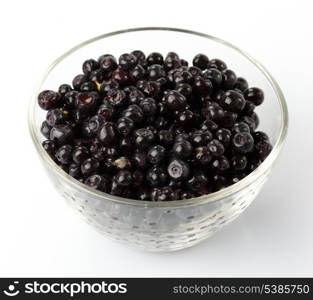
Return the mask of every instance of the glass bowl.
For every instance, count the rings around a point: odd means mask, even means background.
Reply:
[[[53,62],[39,83],[30,104],[29,113],[29,128],[34,145],[49,176],[56,188],[69,204],[76,211],[91,225],[105,235],[117,241],[130,245],[153,251],[171,251],[190,247],[211,236],[240,215],[256,197],[269,175],[274,163],[280,152],[287,134],[288,115],[286,103],[281,90],[275,80],[262,65],[250,56],[235,46],[218,38],[205,34],[188,30],[172,28],[151,27],[122,30],[98,36],[75,46]],[[110,195],[90,188],[76,180],[63,171],[49,156],[44,150],[41,145],[43,138],[40,132],[40,125],[45,117],[45,112],[40,109],[37,104],[37,96],[40,91],[46,89],[57,89],[61,83],[70,82],[75,75],[81,72],[81,64],[85,59],[98,57],[102,54],[110,53],[116,56],[136,49],[140,49],[147,53],[155,51],[165,54],[170,51],[175,51],[182,57],[191,61],[193,56],[199,53],[205,53],[211,58],[217,57],[225,61],[230,69],[235,70],[236,74],[247,79],[250,85],[260,87],[265,92],[265,101],[257,110],[261,120],[259,129],[268,133],[274,149],[261,165],[249,175],[237,183],[217,192],[208,195],[186,200],[162,202],[151,202],[128,199]]]

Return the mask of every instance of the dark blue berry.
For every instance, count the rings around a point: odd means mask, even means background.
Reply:
[[[103,176],[96,174],[90,176],[83,182],[87,185],[91,187],[101,191],[106,192],[109,190],[109,180]]]
[[[147,156],[145,152],[141,150],[136,150],[132,158],[137,168],[141,169],[145,169],[147,166]]]
[[[157,109],[157,105],[156,101],[152,98],[146,98],[142,100],[139,105],[141,108],[144,114],[144,115],[149,116],[154,116],[156,113]]]
[[[220,102],[223,95],[224,95],[225,91],[224,91],[220,89],[221,90],[218,90],[211,95],[212,100],[218,103]]]
[[[62,146],[57,150],[55,155],[58,161],[63,164],[69,164],[71,162],[72,158],[72,153],[73,149],[72,146],[67,144]]]
[[[144,53],[140,50],[135,50],[130,53],[133,54],[136,58],[138,64],[144,66],[146,66],[146,58]]]
[[[117,140],[117,136],[116,129],[114,123],[110,122],[106,122],[102,124],[98,131],[98,138],[101,143],[106,146],[114,144]]]
[[[177,119],[176,119],[178,124],[183,127],[189,127],[189,128],[195,125],[195,117],[194,113],[190,110],[185,110],[181,112],[178,112]]]
[[[246,166],[246,171],[249,172],[251,172],[258,168],[258,166],[262,163],[262,159],[258,157],[251,157],[253,158],[249,158],[247,168]]]
[[[108,103],[104,103],[106,104],[101,104],[98,108],[96,113],[99,115],[100,115],[107,121],[111,120],[112,117],[114,113],[114,110],[112,105]]]
[[[193,80],[193,77],[191,73],[187,71],[178,71],[173,74],[173,80],[175,84],[183,83],[192,84]]]
[[[208,148],[211,154],[216,157],[223,155],[225,151],[225,148],[221,142],[216,139],[214,139],[208,143]]]
[[[212,120],[213,121],[218,123],[219,122],[224,118],[224,114],[225,114],[223,109],[219,104],[215,102],[210,102],[212,103],[206,103],[205,106],[203,106],[201,113],[203,117],[203,118]]]
[[[233,112],[228,111],[224,111],[223,117],[220,121],[220,124],[222,127],[229,128],[233,127],[239,115]]]
[[[186,164],[183,160],[177,159],[176,158],[172,160],[171,161],[168,166],[167,170],[170,177],[175,180],[185,180],[189,177],[190,171],[190,169],[187,163]]]
[[[157,188],[153,189],[150,196],[152,202],[153,201],[173,201],[178,199],[178,195],[177,194],[172,188],[168,187],[164,187],[160,188]]]
[[[129,83],[129,76],[128,72],[120,68],[115,69],[112,74],[112,79],[116,81],[119,85],[120,86],[124,86]]]
[[[48,139],[48,140],[43,141],[42,144],[43,147],[46,152],[51,156],[53,156],[54,155],[57,148],[56,143],[53,141]]]
[[[129,71],[129,73],[130,79],[134,82],[136,82],[145,78],[146,72],[146,71],[142,65],[138,65]]]
[[[178,55],[174,52],[169,52],[166,57],[164,61],[164,66],[167,71],[173,69],[181,67],[181,62]]]
[[[210,95],[213,91],[213,85],[211,81],[200,76],[195,76],[193,82],[193,91],[198,95],[203,96]]]
[[[70,91],[66,93],[63,98],[64,98],[64,108],[67,109],[73,109],[75,105],[77,96],[78,96],[78,92],[76,91]]]
[[[254,113],[250,114],[250,116],[254,121],[255,125],[255,129],[254,130],[258,128],[260,121],[258,116],[256,112],[252,112]],[[243,118],[243,121],[245,121],[245,118]]]
[[[190,141],[195,147],[202,146],[206,146],[212,139],[212,133],[209,131],[200,130],[196,130],[190,133]]]
[[[129,104],[134,104],[139,105],[141,101],[145,98],[145,95],[140,90],[135,87],[134,86],[131,90],[127,91],[124,89],[126,91],[129,102]]]
[[[97,89],[97,85],[93,82],[89,81],[84,83],[83,83],[80,88],[80,91],[87,92],[96,91]]]
[[[194,158],[196,162],[200,163],[202,165],[207,165],[212,159],[212,155],[208,147],[202,146],[203,147],[199,147],[195,148],[194,154]]]
[[[94,92],[82,92],[78,94],[76,98],[75,106],[77,110],[78,111],[84,115],[87,115],[92,113],[95,112],[96,109],[98,104],[99,104],[99,97],[98,93]]]
[[[186,199],[190,199],[195,197],[195,195],[189,191],[182,191],[181,190],[179,199],[183,199],[182,200]]]
[[[117,62],[115,57],[111,55],[107,54],[100,56],[98,59],[99,64],[102,69],[103,70],[107,73],[111,72],[117,68]]]
[[[214,121],[210,120],[206,120],[201,124],[200,129],[205,131],[216,132],[218,128],[218,126]]]
[[[115,80],[105,80],[101,82],[99,90],[101,94],[102,95],[106,95],[109,90],[114,89],[118,89],[119,87],[119,85],[117,81]]]
[[[250,116],[243,116],[241,119],[243,123],[245,123],[248,127],[250,132],[254,132],[257,127],[257,125],[254,118]]]
[[[250,133],[244,132],[242,133],[237,133],[233,136],[232,141],[233,146],[235,150],[241,153],[246,153],[251,152],[254,146],[254,142],[253,138]]]
[[[269,138],[267,134],[261,131],[256,131],[258,132],[253,132],[252,135],[254,139],[255,144],[261,141],[265,141],[269,142]]]
[[[122,154],[127,155],[133,151],[134,147],[133,141],[132,140],[130,136],[128,136],[120,138],[119,142],[118,147],[119,150]]]
[[[249,86],[248,87],[248,83],[247,80],[241,77],[238,77],[235,85],[234,88],[238,89],[242,92],[246,92],[244,91],[247,90]]]
[[[255,105],[250,101],[246,101],[245,107],[244,108],[242,112],[244,114],[248,115],[248,116],[252,114],[253,113],[255,109]]]
[[[133,122],[137,123],[141,123],[143,121],[144,115],[142,110],[141,107],[135,104],[131,104],[133,105],[129,105],[127,109],[123,111],[122,116],[125,118],[129,118],[134,121]]]
[[[181,180],[170,179],[170,182],[169,180],[168,186],[174,189],[182,189],[184,187],[185,183],[185,181]]]
[[[186,132],[178,130],[181,128],[177,128],[173,129],[173,130],[176,135],[175,138],[175,142],[179,143],[180,142],[189,141],[189,136]],[[175,131],[176,130],[178,131]]]
[[[160,53],[156,52],[152,52],[154,53],[149,54],[146,60],[148,65],[148,66],[156,64],[162,65],[163,63],[163,57]]]
[[[244,155],[237,154],[231,158],[231,165],[233,169],[237,171],[241,171],[245,169],[248,161],[246,156]]]
[[[190,85],[186,83],[183,82],[176,84],[175,90],[176,90],[180,93],[187,98],[189,98],[192,93],[192,89],[191,85]]]
[[[135,125],[133,120],[129,118],[125,117],[118,119],[116,124],[116,128],[117,130],[121,135],[126,136],[130,134],[134,128],[134,124]]]
[[[132,184],[134,184],[134,186],[138,187],[142,186],[142,183],[143,185],[145,179],[145,175],[142,171],[138,170],[135,170],[132,174]]]
[[[198,76],[202,76],[202,72],[201,69],[195,66],[190,66],[188,69],[188,70],[192,75],[194,77]]]
[[[104,99],[105,100],[106,100],[114,107],[121,107],[126,105],[127,103],[127,99],[125,91],[115,88],[113,88],[108,91]]]
[[[60,94],[55,92],[51,90],[44,90],[46,91],[42,91],[38,96],[38,103],[41,108],[45,110],[48,110],[56,108],[61,107],[63,103]]]
[[[158,64],[152,64],[154,65],[150,65],[147,70],[147,75],[149,79],[150,80],[154,81],[162,77],[165,77],[166,75],[165,71],[163,67],[164,66],[162,66]]]
[[[221,71],[226,70],[227,68],[227,67],[226,63],[219,59],[211,59],[209,63],[208,64],[208,68],[215,68]]]
[[[137,62],[137,60],[135,56],[133,54],[125,53],[126,54],[122,54],[119,58],[119,64],[122,69],[127,70],[131,69],[136,66]]]
[[[242,133],[247,132],[245,133],[250,133],[250,129],[248,125],[244,122],[238,122],[236,123],[235,123],[231,129],[231,130],[233,134],[238,133]]]
[[[213,170],[217,170],[215,171],[219,173],[223,173],[225,172],[230,168],[230,164],[228,158],[226,156],[222,155],[223,156],[216,157],[211,163]]]
[[[193,64],[193,66],[197,67],[202,70],[206,69],[208,66],[209,62],[209,58],[204,54],[199,54],[195,56],[192,62]]]
[[[132,182],[132,175],[130,171],[126,170],[120,170],[116,175],[114,178],[115,182],[120,186],[125,187],[129,186]]]
[[[166,151],[164,147],[160,145],[156,145],[149,149],[148,153],[147,154],[147,160],[152,164],[159,164],[164,160],[166,153]]]
[[[88,75],[93,71],[94,71],[99,68],[99,64],[96,60],[92,59],[89,59],[85,61],[82,66],[83,73],[86,75]]]
[[[146,201],[150,201],[151,199],[151,194],[150,190],[141,188],[137,191],[137,197],[139,200]]]
[[[270,141],[262,140],[255,144],[255,152],[259,158],[260,157],[263,160],[269,155],[272,150],[272,145],[268,142]]]
[[[71,163],[68,168],[68,171],[69,175],[75,178],[79,178],[82,174],[81,175],[81,170],[80,165],[73,163]]]
[[[70,92],[71,90],[72,92],[72,87],[68,84],[63,84],[59,86],[58,93],[62,96],[60,97],[64,97],[66,93]]]
[[[153,132],[152,131],[152,130],[145,128],[140,128],[142,129],[137,129],[134,133],[134,141],[137,147],[143,149],[148,148],[154,141],[155,137]]]
[[[192,177],[187,181],[187,186],[189,189],[191,191],[197,195],[201,195],[209,193],[208,192],[208,185],[209,181],[207,176],[201,171],[196,171]]]
[[[257,106],[262,104],[264,100],[264,94],[262,90],[258,88],[254,87],[245,90],[244,94],[245,98],[247,101],[251,101],[253,104]]]
[[[99,161],[94,158],[89,158],[85,160],[81,163],[81,171],[83,175],[88,175],[93,173],[97,171],[99,167]]]
[[[221,174],[215,174],[211,179],[213,186],[213,191],[218,191],[223,188],[227,186],[227,177],[226,177]]]
[[[72,82],[72,85],[75,90],[79,91],[81,87],[82,84],[88,81],[88,77],[84,74],[80,74],[76,76],[75,76]]]
[[[228,146],[231,140],[231,131],[229,129],[223,128],[219,128],[215,133],[215,138],[220,142],[226,147]]]
[[[53,127],[50,132],[50,140],[54,141],[55,142],[59,145],[63,145],[71,142],[74,136],[73,132],[70,126],[62,124],[58,124]]]
[[[235,84],[236,84],[237,78],[236,74],[231,70],[229,69],[225,69],[227,70],[222,71],[223,80],[222,84],[222,88],[225,90],[229,90],[233,88],[234,88]]]
[[[50,133],[52,126],[49,125],[47,121],[43,121],[40,128],[40,133],[41,131],[42,135],[48,139],[49,139],[50,135]]]
[[[142,81],[138,81],[137,83],[137,87],[148,97],[156,98],[159,96],[160,90],[160,85],[158,82],[154,81],[148,81],[144,80]]]
[[[172,132],[169,130],[160,130],[158,133],[158,139],[159,143],[163,145],[163,146],[167,148],[172,146],[174,141],[174,137]]]
[[[204,73],[203,76],[205,79],[209,79],[212,82],[213,86],[215,89],[220,87],[222,83],[223,79],[223,77],[221,71],[215,68],[209,68],[211,69],[207,69]]]
[[[106,121],[104,117],[101,115],[96,115],[92,117],[87,121],[88,128],[90,133],[95,136],[98,132],[100,128],[104,123]]]
[[[106,146],[105,149],[105,153],[106,157],[108,157],[115,158],[119,156],[119,154],[118,149],[112,146]]]
[[[107,78],[106,75],[106,73],[102,70],[104,69],[99,69],[92,71],[89,75],[88,77],[89,81],[93,82],[97,85],[98,85],[102,82]],[[97,88],[98,90],[98,87]]]
[[[75,163],[79,165],[90,156],[89,151],[86,146],[79,146],[75,148],[74,149],[72,153],[72,158]]]
[[[64,124],[67,122],[65,121],[69,119],[69,112],[66,110],[60,108],[56,108],[48,111],[46,116],[46,120],[49,126],[51,126],[51,127],[57,124]]]
[[[148,183],[151,187],[157,187],[166,185],[166,184],[168,180],[168,176],[166,170],[162,167],[158,166],[154,166],[149,169],[148,170],[146,174],[146,179]]]
[[[176,141],[176,143],[174,145],[172,150],[174,155],[179,158],[187,158],[191,155],[193,150],[193,146],[191,144],[188,140],[182,140],[180,141]]]
[[[188,61],[184,60],[185,59],[180,59],[180,62],[182,66],[187,67],[188,67],[189,64]]]
[[[243,110],[246,102],[244,97],[239,93],[233,90],[230,90],[223,94],[219,103],[223,108],[229,111],[234,112],[239,112]]]
[[[185,97],[180,93],[177,91],[173,90],[166,94],[166,95],[164,98],[164,100],[166,104],[171,110],[175,111],[181,111],[185,109],[187,102]]]

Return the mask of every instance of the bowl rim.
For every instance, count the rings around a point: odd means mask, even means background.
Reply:
[[[145,207],[167,207],[171,208],[198,205],[217,201],[237,192],[250,185],[263,174],[269,170],[277,158],[285,141],[288,129],[288,110],[285,98],[280,87],[273,77],[263,65],[247,53],[236,46],[224,40],[214,36],[191,30],[178,28],[164,27],[137,27],[133,28],[125,29],[99,35],[76,45],[55,60],[47,69],[42,77],[39,81],[35,89],[30,102],[28,112],[28,126],[32,140],[42,160],[61,178],[71,185],[81,190],[98,198],[123,204]],[[216,192],[206,195],[189,199],[181,200],[157,202],[130,199],[116,196],[96,190],[80,182],[72,177],[60,168],[51,158],[42,147],[39,134],[37,134],[36,125],[34,121],[34,116],[37,104],[37,96],[44,82],[52,70],[67,57],[74,52],[87,45],[102,39],[117,35],[133,32],[139,32],[141,31],[168,31],[189,34],[205,38],[221,44],[230,48],[236,51],[252,63],[267,79],[274,91],[278,100],[280,107],[281,123],[277,140],[269,156],[251,173],[236,183]]]

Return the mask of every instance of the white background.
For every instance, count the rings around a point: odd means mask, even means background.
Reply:
[[[0,75],[1,79],[0,112],[0,276],[212,276],[313,276],[313,194],[312,189],[313,175],[313,22],[311,1],[147,1],[33,1],[1,1],[0,8],[1,53]],[[286,96],[290,113],[290,129],[287,143],[269,181],[253,204],[235,221],[212,238],[193,248],[177,252],[164,254],[148,253],[132,249],[109,241],[82,222],[65,204],[62,198],[55,192],[46,176],[31,142],[26,121],[27,107],[33,88],[47,66],[67,49],[91,37],[110,31],[131,27],[159,25],[191,29],[221,37],[244,49],[263,63],[278,81]]]

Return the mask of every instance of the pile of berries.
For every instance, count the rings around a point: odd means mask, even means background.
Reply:
[[[186,60],[179,58],[178,54],[171,52],[164,58],[160,53],[154,52],[147,56],[141,51],[137,50],[120,56],[118,60],[112,55],[101,55],[98,60],[90,59],[85,61],[82,66],[83,73],[76,76],[70,84],[62,84],[57,91],[45,90],[38,95],[38,103],[41,108],[47,111],[46,120],[42,122],[41,131],[46,140],[41,144],[55,162],[66,172],[76,179],[98,190],[123,197],[151,201],[166,201],[192,198],[214,192],[237,182],[258,167],[272,149],[269,138],[264,132],[256,131],[260,121],[254,109],[264,101],[264,95],[261,89],[248,86],[248,82],[243,78],[239,77],[220,59],[209,59],[204,53],[195,56],[190,67]]]

